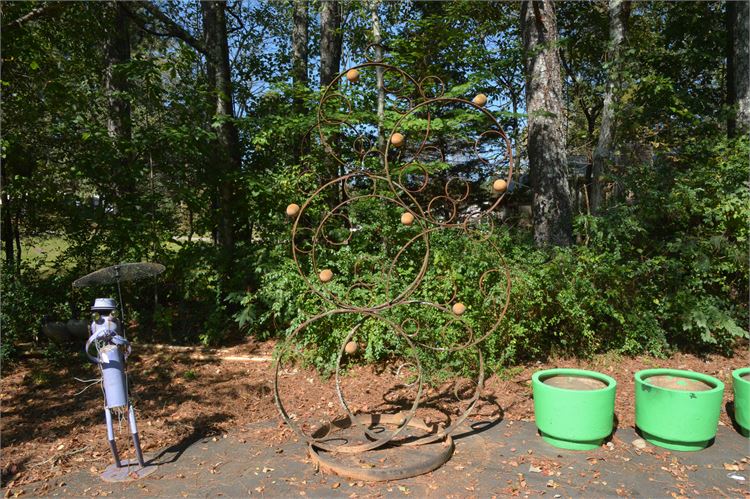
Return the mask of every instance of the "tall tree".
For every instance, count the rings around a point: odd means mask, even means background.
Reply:
[[[206,69],[210,88],[215,99],[213,120],[218,123],[217,132],[217,145],[213,161],[219,172],[218,199],[219,205],[218,239],[225,253],[226,262],[232,262],[235,244],[235,186],[234,178],[241,170],[242,156],[238,130],[235,123],[227,31],[226,12],[226,2],[222,0],[203,0],[201,3],[203,11],[203,39],[206,52]]]
[[[132,137],[131,109],[130,103],[126,97],[128,89],[127,77],[123,65],[130,61],[131,53],[129,26],[129,19],[126,12],[122,6],[122,1],[109,2],[107,9],[110,15],[111,22],[108,26],[105,52],[106,68],[104,85],[108,103],[107,128],[110,138],[114,141],[117,157],[115,163],[118,171],[114,171],[112,177],[116,180],[118,203],[133,191],[133,177],[128,170],[130,161],[126,150]]]
[[[382,67],[376,67],[376,74],[377,98],[377,108],[376,110],[378,122],[378,151],[385,152],[385,136],[384,127],[385,105],[384,72]],[[372,34],[374,49],[375,61],[382,62],[383,56],[382,38],[380,17],[379,14],[380,0],[372,0],[370,4],[372,23]],[[384,166],[385,157],[383,157],[382,161]]]
[[[609,34],[608,69],[598,142],[593,154],[592,165],[592,177],[590,207],[593,214],[599,213],[603,200],[604,175],[606,175],[614,150],[614,137],[616,132],[615,111],[616,94],[620,85],[620,55],[627,29],[627,23],[630,13],[630,2],[623,0],[609,0],[608,6],[609,22]]]
[[[336,0],[322,1],[322,7],[320,17],[320,83],[321,91],[335,79],[340,70],[343,38],[341,28],[342,15],[340,2]],[[328,178],[334,178],[343,174],[343,166],[339,164],[329,156],[326,160],[326,167]],[[333,204],[340,202],[345,197],[344,183],[341,182],[339,193],[329,201]],[[337,132],[329,136],[329,146],[335,148],[339,138]]]
[[[2,219],[0,222],[0,238],[2,242],[5,259],[8,268],[11,268],[15,262],[14,245],[14,236],[16,228],[13,223],[10,201],[9,197],[7,193],[8,189],[8,183],[7,166],[3,164],[4,168],[0,168],[1,184],[2,190],[1,195],[0,210],[2,213]]]
[[[537,245],[550,245],[567,246],[572,244],[572,212],[566,170],[565,134],[563,124],[563,93],[560,63],[558,53],[558,37],[554,2],[550,0],[522,2],[521,11],[521,30],[523,42],[526,83],[526,107],[528,115],[528,152],[531,186],[533,193],[532,205],[534,228],[534,240]]]
[[[226,8],[226,0],[201,0],[203,35],[200,39],[195,37],[166,14],[154,4],[148,1],[134,3],[134,7],[141,7],[149,14],[148,16],[127,4],[121,4],[130,17],[134,20],[139,27],[148,33],[179,38],[206,57],[206,74],[212,100],[213,117],[217,138],[211,163],[216,166],[217,198],[218,219],[217,224],[217,239],[223,250],[226,262],[231,262],[235,247],[235,221],[239,218],[234,211],[237,208],[234,177],[241,171],[242,153],[238,130],[235,121],[227,31]],[[150,24],[160,25],[161,32],[154,31]]]
[[[322,2],[322,7],[320,17],[320,81],[321,87],[325,87],[332,82],[339,72],[342,50],[342,37],[341,24],[342,18],[341,5],[338,0],[327,0]]]
[[[308,14],[309,4],[308,0],[292,0],[292,77],[294,89],[293,106],[294,112],[298,115],[305,114],[305,105],[304,98],[301,92],[308,84],[308,44],[309,40],[308,25]],[[300,132],[297,136],[297,142],[303,145],[293,147],[293,161],[299,164],[300,156],[306,152],[307,143],[304,139],[304,132]]]
[[[309,4],[308,0],[292,0],[293,16],[292,39],[292,75],[294,86],[307,85],[308,81],[308,12]],[[298,96],[295,96],[294,106],[296,111],[299,112],[304,110],[304,100]]]
[[[728,39],[727,44],[727,103],[730,109],[727,125],[728,136],[732,137],[739,133],[747,133],[750,129],[750,2],[745,0],[727,2],[726,10]]]

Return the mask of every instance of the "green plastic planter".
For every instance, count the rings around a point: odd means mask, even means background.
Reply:
[[[750,381],[741,377],[750,373],[750,367],[746,367],[732,371],[734,398],[734,412],[735,420],[742,430],[742,434],[746,437],[750,437]]]
[[[613,425],[616,382],[613,378],[597,372],[584,370],[559,368],[535,372],[532,378],[532,384],[536,424],[544,440],[554,446],[565,449],[576,450],[588,450],[596,448],[612,433]],[[571,376],[589,378],[600,381],[605,385],[601,389],[587,390],[568,389],[548,385],[543,382],[556,376]]]
[[[703,449],[709,445],[716,434],[723,396],[724,384],[719,380],[710,376],[692,371],[671,369],[650,369],[639,371],[635,375],[635,401],[636,423],[644,438],[652,444],[672,450],[685,451],[695,451]],[[707,384],[711,388],[704,391],[695,391],[676,389],[657,386],[648,380],[655,376],[661,376],[685,378]],[[687,383],[681,381],[675,381],[678,385]]]

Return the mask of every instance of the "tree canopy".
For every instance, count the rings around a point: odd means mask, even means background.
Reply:
[[[281,335],[307,317],[313,301],[290,262],[290,230],[284,207],[346,169],[333,162],[313,133],[320,93],[339,72],[377,56],[417,78],[439,77],[448,96],[469,99],[482,92],[512,143],[516,170],[503,231],[495,235],[513,270],[514,287],[507,322],[487,343],[490,362],[505,363],[556,352],[587,354],[604,350],[664,353],[672,348],[731,349],[738,338],[747,338],[748,254],[748,51],[746,2],[632,2],[620,0],[519,2],[332,0],[198,1],[163,0],[128,2],[7,2],[2,8],[2,355],[11,359],[16,344],[38,337],[40,314],[66,319],[83,312],[99,289],[73,291],[69,283],[94,269],[124,261],[158,261],[168,268],[162,279],[126,288],[133,333],[179,343],[221,343],[236,334]],[[387,91],[357,97],[343,85],[340,91],[357,100],[376,140],[398,119],[398,101]],[[326,334],[342,334],[333,323],[330,330],[311,330],[303,340],[320,348],[310,361],[325,368],[334,354]],[[435,258],[462,262],[458,275],[483,258],[446,239]],[[382,359],[398,349],[397,340],[372,330],[366,354],[368,360]],[[468,118],[455,110],[433,131],[450,148],[451,129]],[[393,85],[388,73],[363,77],[371,89]],[[334,126],[331,142],[343,151],[350,136]],[[375,232],[381,207],[373,206],[371,228]],[[440,169],[447,178],[468,165]],[[542,208],[553,202],[557,215]]]

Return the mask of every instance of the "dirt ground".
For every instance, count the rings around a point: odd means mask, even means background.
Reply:
[[[263,438],[283,442],[292,437],[292,432],[283,422],[274,403],[272,358],[275,342],[248,342],[226,349],[186,348],[136,345],[129,362],[131,397],[135,404],[143,449],[147,454],[176,444],[182,445],[268,419],[279,421],[277,427]],[[57,367],[39,356],[30,355],[3,373],[0,383],[2,485],[10,487],[54,478],[74,470],[102,471],[111,461],[106,436],[102,406],[102,393],[97,383],[84,390],[84,381],[98,377],[97,368],[76,358],[67,366]],[[716,355],[701,357],[680,353],[667,360],[644,356],[632,358],[611,354],[601,355],[589,360],[556,359],[508,368],[489,376],[475,414],[483,419],[501,417],[506,420],[533,420],[533,401],[531,397],[531,376],[535,371],[555,367],[573,367],[599,371],[617,379],[616,424],[621,427],[634,426],[634,372],[645,368],[664,367],[694,370],[716,377],[725,383],[725,405],[732,398],[731,371],[749,364],[745,348],[729,358]],[[408,407],[417,393],[407,365],[353,366],[340,381],[352,412],[387,411]],[[287,412],[306,430],[340,413],[334,378],[323,379],[311,370],[291,368],[282,370],[280,388]],[[467,405],[459,401],[474,387],[466,380],[450,380],[424,389],[420,418],[448,421]],[[118,441],[123,459],[133,455],[126,421],[118,427]],[[731,427],[731,420],[723,408],[720,423]]]

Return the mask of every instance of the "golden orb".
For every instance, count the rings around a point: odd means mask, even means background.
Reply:
[[[345,348],[345,352],[350,355],[354,354],[358,349],[358,345],[355,341],[351,341],[346,344]]]
[[[357,83],[359,79],[360,75],[359,71],[356,69],[351,69],[346,73],[346,77],[350,83]]]
[[[472,100],[473,103],[481,107],[485,106],[485,103],[486,105],[488,99],[486,95],[482,93],[480,93],[475,96]]]
[[[330,282],[333,276],[333,272],[329,269],[323,269],[319,274],[319,278],[321,282],[325,283]]]
[[[286,208],[286,212],[287,216],[292,217],[296,216],[299,212],[300,208],[300,206],[294,203],[290,203]]]
[[[391,144],[396,147],[400,147],[403,145],[404,141],[404,137],[405,136],[400,133],[396,132],[391,137]]]
[[[452,306],[452,310],[455,315],[461,315],[466,311],[466,307],[463,303],[459,302],[458,302]]]
[[[498,179],[494,181],[493,186],[493,190],[496,192],[500,193],[505,192],[508,186],[508,184],[505,180],[501,179]]]
[[[401,223],[408,226],[412,225],[414,221],[414,216],[412,213],[408,212],[404,212],[401,216]]]

